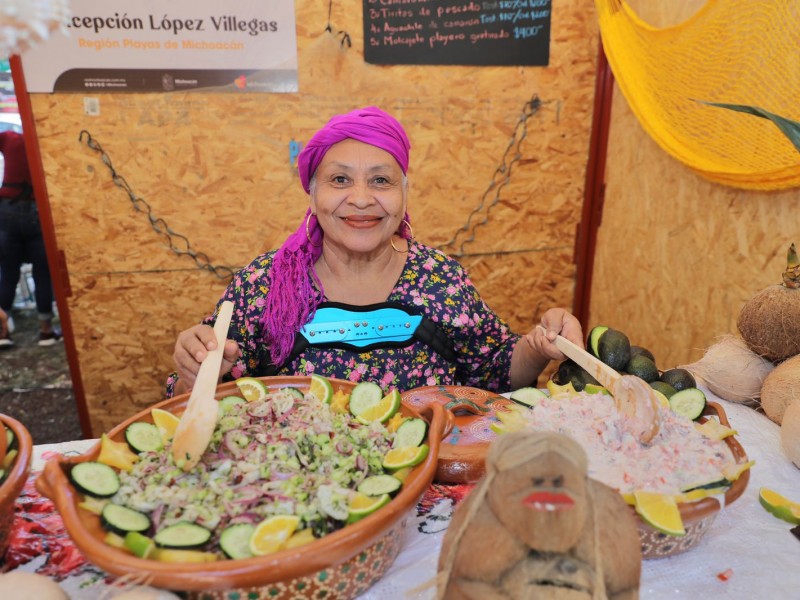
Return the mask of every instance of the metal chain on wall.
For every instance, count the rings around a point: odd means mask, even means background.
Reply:
[[[448,248],[455,249],[458,238],[463,234],[469,233],[469,237],[461,242],[453,256],[458,257],[465,256],[464,246],[475,240],[475,230],[489,223],[489,211],[500,202],[500,194],[502,190],[510,181],[513,167],[522,157],[520,150],[521,145],[527,136],[527,120],[538,112],[543,102],[535,94],[525,105],[516,125],[511,138],[501,160],[501,164],[497,167],[488,186],[476,207],[470,212],[465,223],[456,232],[453,237],[443,245],[441,249]],[[485,210],[485,214],[482,220],[472,224],[473,218]],[[486,202],[493,193],[491,201]],[[509,156],[513,154],[509,161]]]
[[[154,215],[152,208],[148,202],[134,192],[123,176],[119,175],[109,157],[98,142],[94,139],[88,131],[82,129],[78,140],[86,143],[89,148],[100,154],[101,160],[109,169],[113,182],[127,193],[134,209],[139,212],[145,213],[154,231],[168,239],[170,249],[179,256],[189,256],[195,263],[199,269],[209,271],[219,278],[231,280],[235,270],[227,266],[212,264],[208,256],[204,253],[193,250],[189,240],[186,236],[175,231],[161,218]]]

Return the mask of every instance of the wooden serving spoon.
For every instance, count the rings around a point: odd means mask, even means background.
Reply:
[[[618,410],[629,417],[626,421],[626,429],[643,444],[647,444],[660,432],[661,418],[659,410],[660,402],[655,391],[641,378],[631,375],[621,375],[615,370],[582,348],[558,334],[554,343],[562,353],[580,366],[611,392]],[[537,326],[545,332],[544,326]]]
[[[223,356],[223,352],[233,309],[233,303],[225,300],[220,307],[214,327],[217,344],[216,350],[210,350],[201,364],[185,410],[181,417],[173,438],[172,453],[174,463],[185,471],[189,471],[197,464],[211,441],[218,415],[218,404],[215,397]]]

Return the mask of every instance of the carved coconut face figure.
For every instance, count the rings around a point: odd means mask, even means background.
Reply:
[[[535,457],[509,469],[497,471],[488,493],[489,505],[496,516],[506,528],[532,549],[545,552],[564,552],[577,544],[586,524],[588,506],[586,474],[571,460],[554,449],[550,449]]]

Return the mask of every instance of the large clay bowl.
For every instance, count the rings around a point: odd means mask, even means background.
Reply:
[[[90,562],[111,574],[133,576],[154,586],[188,592],[188,597],[207,599],[236,597],[252,599],[263,598],[275,599],[302,597],[351,598],[362,593],[383,575],[399,553],[404,525],[435,475],[440,442],[451,422],[440,406],[422,415],[408,405],[401,405],[403,415],[424,417],[430,424],[427,442],[431,449],[426,460],[411,471],[399,493],[387,505],[363,519],[302,547],[282,551],[271,555],[240,560],[223,560],[201,564],[173,564],[138,558],[103,543],[104,533],[97,516],[78,507],[81,497],[68,480],[68,471],[76,463],[94,460],[99,452],[99,444],[80,457],[54,459],[48,462],[36,482],[37,489],[52,500],[60,513],[70,537]],[[289,386],[309,388],[309,377],[266,377],[261,380],[271,389]],[[117,441],[123,441],[125,427],[136,421],[152,421],[148,408],[119,425],[107,434]],[[159,408],[179,414],[185,409],[189,394],[185,394],[155,405]],[[218,385],[216,399],[238,392],[235,383]],[[335,391],[350,391],[354,386],[353,382],[331,380]]]
[[[686,534],[679,537],[664,534],[654,529],[639,518],[639,532],[642,545],[642,554],[644,559],[662,558],[684,552],[697,545],[718,515],[721,507],[719,501],[712,496],[690,503],[680,503],[679,507]],[[740,497],[749,483],[750,471],[746,470],[727,490],[724,496],[725,505],[728,505]],[[722,425],[730,426],[722,406],[714,402],[708,402],[702,414],[701,422],[711,417],[717,417]],[[733,435],[724,439],[738,463],[744,463],[748,460],[743,448]]]
[[[10,541],[10,535],[14,520],[14,505],[22,490],[30,473],[33,443],[30,435],[26,428],[18,421],[8,416],[0,414],[0,422],[14,433],[16,439],[15,446],[17,453],[12,462],[8,474],[0,488],[0,563],[8,548]],[[3,437],[3,446],[5,446],[5,437]],[[5,436],[5,430],[1,434]]]

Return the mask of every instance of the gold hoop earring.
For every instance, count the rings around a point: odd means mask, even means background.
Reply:
[[[413,238],[413,230],[409,222],[405,218],[400,222],[408,228],[410,236],[407,240],[407,245]],[[394,243],[393,238],[391,238],[390,243],[393,249],[394,250],[399,253],[404,253],[408,252],[408,249],[405,250],[401,250],[396,247]]]
[[[310,244],[315,247],[319,247],[323,244],[314,244],[310,234],[310,217],[314,214],[310,212],[306,219],[305,226],[306,236],[309,243]]]

